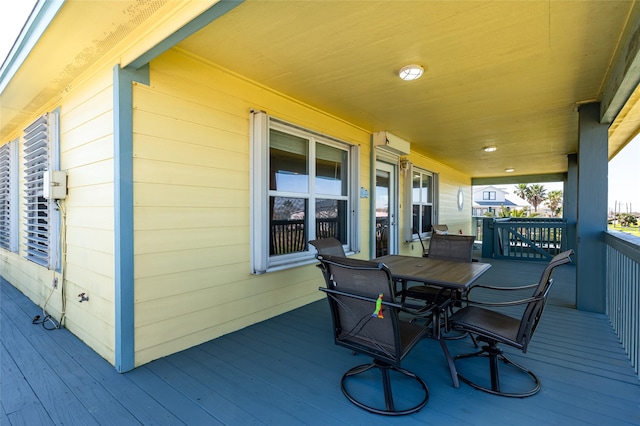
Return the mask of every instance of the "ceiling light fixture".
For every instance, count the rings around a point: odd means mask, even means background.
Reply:
[[[493,152],[497,150],[497,147],[495,146],[487,146],[482,149],[486,152]]]
[[[512,168],[508,168],[504,170],[506,171],[504,172],[510,173],[514,172],[514,169]]]
[[[415,80],[422,76],[424,72],[424,68],[422,66],[415,64],[411,64],[401,68],[398,74],[401,79],[407,81]]]

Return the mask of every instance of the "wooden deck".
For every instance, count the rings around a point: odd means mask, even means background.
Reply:
[[[563,266],[555,272],[556,283],[541,323],[527,354],[508,350],[512,355],[539,375],[543,389],[535,396],[524,399],[501,398],[477,391],[464,384],[458,389],[453,388],[444,358],[437,342],[425,338],[405,360],[404,366],[424,378],[429,387],[431,396],[427,406],[416,414],[399,418],[390,418],[369,414],[349,403],[340,391],[339,380],[346,370],[367,360],[333,344],[327,303],[323,300],[198,346],[150,363],[122,375],[65,329],[50,331],[30,322],[41,310],[5,281],[0,279],[1,326],[0,425],[128,425],[132,424],[155,425],[248,425],[255,424],[278,425],[366,425],[411,424],[481,425],[485,424],[640,425],[640,383],[605,316],[574,310],[574,266]],[[537,281],[543,263],[492,260],[493,268],[481,278],[481,282],[523,284]],[[450,341],[449,347],[453,354],[470,351],[472,347],[468,340]]]

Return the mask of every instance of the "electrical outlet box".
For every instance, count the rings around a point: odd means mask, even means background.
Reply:
[[[67,176],[66,171],[49,170],[44,172],[43,181],[43,197],[47,199],[62,199],[66,198],[67,192]]]

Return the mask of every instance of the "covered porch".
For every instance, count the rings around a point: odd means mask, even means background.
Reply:
[[[575,310],[575,265],[568,265],[555,270],[555,281],[545,313],[527,354],[505,348],[513,357],[534,371],[542,381],[542,390],[533,397],[521,399],[495,397],[475,390],[463,383],[459,389],[453,388],[445,361],[437,341],[423,340],[406,359],[404,366],[426,380],[430,391],[430,399],[426,407],[416,414],[395,419],[370,414],[352,405],[340,392],[340,378],[345,371],[365,360],[333,344],[328,305],[322,300],[186,350],[151,362],[125,374],[118,374],[112,366],[65,329],[49,331],[31,321],[41,310],[5,280],[0,283],[2,335],[2,399],[0,423],[9,425],[24,424],[190,424],[246,425],[251,424],[434,424],[589,424],[628,425],[640,423],[640,382],[606,315]],[[527,284],[538,280],[543,263],[508,260],[482,259],[494,265],[478,282],[506,285]],[[471,343],[467,339],[448,342],[453,354],[471,351]]]

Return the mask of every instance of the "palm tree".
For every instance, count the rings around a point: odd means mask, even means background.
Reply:
[[[547,202],[549,208],[551,212],[554,217],[559,217],[562,210],[563,192],[559,190],[554,190],[549,192]]]
[[[521,183],[517,185],[515,190],[514,193],[515,194],[519,197],[524,200],[527,200],[528,189],[528,185],[523,183]]]
[[[541,203],[547,199],[546,190],[543,185],[537,184],[533,184],[527,188],[528,190],[528,196],[527,201],[534,206],[534,211],[537,212],[537,208]]]

